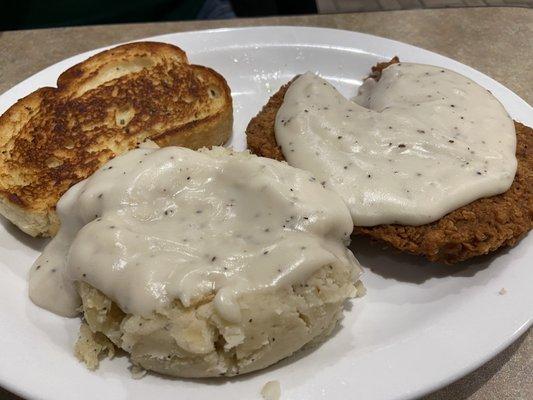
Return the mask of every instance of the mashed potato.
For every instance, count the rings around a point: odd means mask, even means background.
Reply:
[[[328,190],[309,173],[279,162],[221,148],[199,152],[176,147],[137,149],[111,160],[92,176],[68,190],[57,205],[62,228],[36,261],[30,273],[30,297],[37,304],[63,316],[77,317],[82,311],[84,320],[75,353],[91,369],[97,368],[100,358],[106,354],[112,356],[117,348],[129,353],[136,370],[142,368],[168,375],[186,377],[231,376],[263,368],[328,335],[341,317],[344,301],[361,293],[359,278],[361,270],[357,261],[346,247],[353,227],[348,209],[337,194]]]
[[[305,346],[320,342],[330,334],[342,317],[343,306],[347,299],[363,295],[365,290],[358,278],[358,273],[349,265],[337,266],[324,266],[304,284],[300,284],[269,293],[243,296],[239,303],[243,317],[240,324],[230,324],[220,318],[214,310],[212,299],[207,299],[196,307],[184,308],[178,300],[162,312],[143,317],[123,313],[112,301],[96,289],[83,283],[78,287],[83,304],[83,313],[86,323],[81,326],[79,338],[75,348],[76,356],[91,369],[98,367],[98,357],[114,354],[113,344],[129,353],[133,364],[162,374],[183,377],[232,376],[264,368],[290,355]]]

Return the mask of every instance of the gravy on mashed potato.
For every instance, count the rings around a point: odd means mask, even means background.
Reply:
[[[124,312],[139,315],[146,315],[168,305],[177,298],[186,308],[213,296],[217,312],[228,321],[238,322],[241,318],[237,300],[240,294],[274,289],[304,281],[323,266],[339,263],[349,264],[359,273],[358,263],[346,246],[352,230],[352,223],[349,212],[338,195],[326,189],[309,173],[269,159],[232,154],[225,151],[198,152],[177,147],[158,149],[137,149],[109,161],[89,178],[72,187],[59,201],[57,208],[61,221],[60,231],[33,265],[30,274],[30,298],[38,305],[65,317],[79,314],[80,300],[74,282],[84,282],[96,288],[117,303]]]

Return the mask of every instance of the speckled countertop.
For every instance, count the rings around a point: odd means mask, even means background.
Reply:
[[[473,67],[497,80],[515,92],[529,103],[533,103],[533,10],[522,8],[463,8],[457,9],[395,11],[367,13],[322,15],[217,21],[200,21],[98,26],[7,32],[0,32],[0,93],[49,65],[68,57],[98,47],[159,34],[191,30],[224,27],[270,25],[300,25],[330,27],[369,33],[409,43],[447,56]],[[533,335],[530,330],[507,349],[483,366],[460,380],[426,397],[425,400],[498,400],[533,399]],[[20,399],[0,388],[0,399],[7,400]]]

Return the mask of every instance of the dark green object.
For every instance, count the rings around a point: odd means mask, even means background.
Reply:
[[[26,29],[65,26],[116,23],[175,20],[194,20],[206,0],[16,0],[0,0],[0,30]]]

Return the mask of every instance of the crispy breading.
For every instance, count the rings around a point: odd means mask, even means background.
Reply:
[[[285,94],[295,77],[292,81],[283,86],[273,95],[262,109],[249,123],[246,129],[247,148],[253,153],[259,156],[270,158],[280,161],[285,161],[281,148],[276,141],[275,132],[275,121],[276,115],[283,102]]]
[[[533,130],[515,121],[517,137],[517,152],[518,166],[514,181],[509,190],[502,194],[477,200],[450,213],[435,222],[419,226],[383,225],[372,227],[355,227],[354,234],[369,236],[384,242],[402,251],[425,256],[432,261],[451,264],[494,251],[503,246],[514,246],[533,226],[533,198],[532,194],[533,180]]]
[[[435,222],[418,226],[411,226],[391,224],[368,227],[354,226],[354,235],[364,235],[385,243],[401,251],[424,256],[431,261],[451,264],[494,251],[503,246],[514,246],[533,226],[533,198],[532,194],[533,180],[533,130],[516,121],[517,147],[516,154],[518,162],[517,173],[510,189],[502,194],[477,200],[450,213]],[[291,81],[279,89],[258,114],[250,122],[246,130],[248,147],[254,154],[282,161],[286,159],[276,141],[274,126],[277,112],[282,104],[285,93],[290,85]],[[383,69],[399,60],[395,57],[391,62],[381,63],[372,68],[372,77],[378,79]]]

